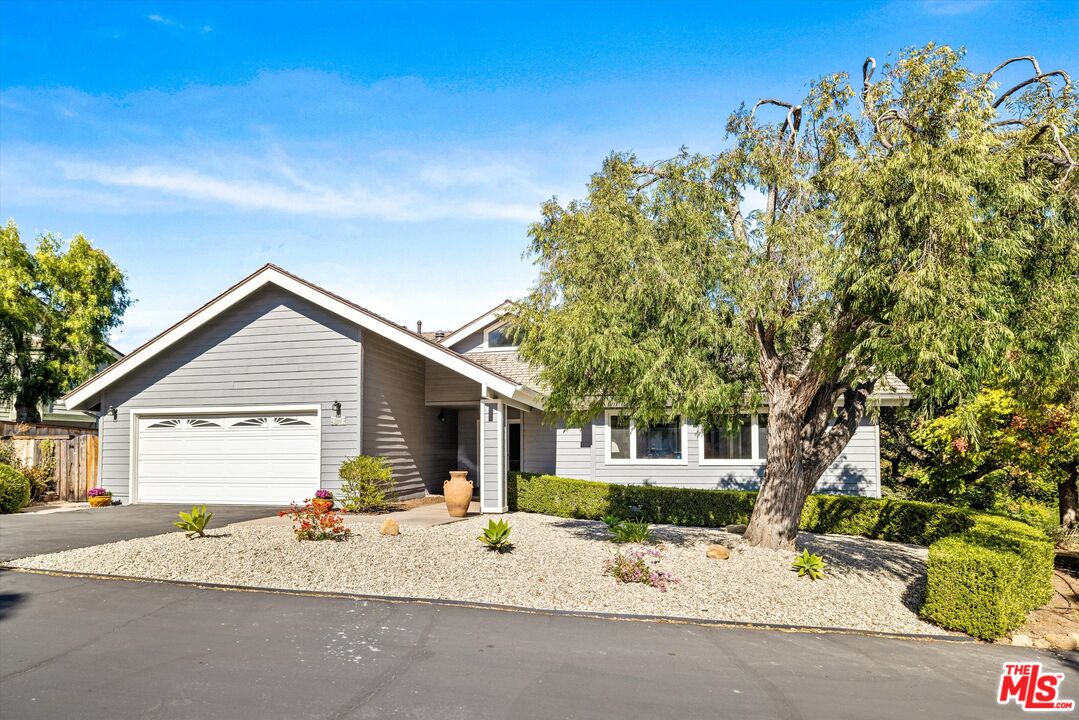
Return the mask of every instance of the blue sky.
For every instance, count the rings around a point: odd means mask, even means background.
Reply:
[[[128,351],[265,262],[273,262],[400,322],[451,329],[502,300],[524,294],[535,273],[524,252],[527,228],[543,199],[580,197],[588,177],[611,150],[631,150],[647,161],[669,157],[683,144],[698,152],[722,148],[724,119],[739,103],[767,96],[798,98],[811,78],[841,69],[856,74],[867,54],[881,61],[904,46],[934,41],[968,48],[970,65],[987,70],[1009,55],[1036,54],[1045,68],[1061,67],[1079,75],[1079,4],[982,0],[832,3],[306,3],[24,3],[0,1],[0,216],[17,220],[25,240],[43,231],[85,234],[126,269],[136,300],[114,342]]]

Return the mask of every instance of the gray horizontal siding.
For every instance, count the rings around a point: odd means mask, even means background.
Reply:
[[[522,470],[527,472],[551,474],[556,472],[557,465],[556,461],[557,445],[556,428],[543,422],[543,413],[539,409],[522,413],[521,431],[522,439]]]
[[[504,418],[498,402],[483,402],[480,427],[482,438],[481,450],[483,462],[483,472],[481,480],[481,490],[484,507],[493,507],[499,504],[499,491],[500,485],[503,480],[499,472],[499,448]]]
[[[469,471],[468,478],[478,490],[478,461],[477,434],[479,417],[478,404],[475,408],[459,409],[457,415],[457,465],[456,469]]]
[[[477,403],[481,396],[481,388],[479,383],[430,360],[425,360],[426,373],[425,392],[425,399],[428,404],[442,404]]]
[[[338,469],[341,462],[359,451],[359,327],[309,302],[275,287],[257,292],[105,390],[101,408],[116,407],[119,414],[115,420],[105,414],[101,421],[101,484],[122,500],[129,500],[131,410],[162,407],[196,410],[212,406],[319,405],[322,409],[321,481],[324,488],[339,488]],[[342,403],[343,424],[331,425],[333,401]]]
[[[438,420],[440,408],[427,406],[425,402],[426,365],[423,357],[373,333],[366,333],[364,341],[363,396],[363,454],[387,457],[393,470],[398,492],[401,497],[421,496],[427,491],[440,494],[448,473],[457,463],[456,416],[451,410],[445,411],[446,423]]]
[[[555,433],[557,452],[554,473],[560,476],[615,483],[686,487],[709,489],[756,489],[763,475],[764,465],[700,465],[699,460],[700,434],[692,425],[688,433],[686,465],[606,465],[605,460],[606,425],[604,419],[598,419],[591,425],[591,438],[580,428],[560,428]],[[823,475],[815,491],[880,497],[877,427],[868,417],[862,423],[840,456]]]

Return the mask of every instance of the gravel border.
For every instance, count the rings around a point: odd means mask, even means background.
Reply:
[[[224,527],[205,539],[188,540],[178,532],[10,561],[9,565],[28,569],[293,590],[456,601],[550,610],[698,619],[737,623],[850,629],[875,632],[938,636],[949,634],[916,617],[924,588],[926,548],[855,537],[801,534],[797,545],[822,554],[829,565],[827,579],[813,582],[789,570],[794,554],[749,547],[739,536],[712,529],[655,526],[663,556],[658,566],[681,580],[664,593],[642,584],[625,585],[603,574],[603,562],[625,548],[607,542],[608,532],[602,523],[517,513],[505,516],[513,527],[514,552],[502,554],[487,551],[475,540],[488,516],[429,528],[403,527],[398,537],[380,536],[376,524],[349,522],[354,534],[347,542],[296,542],[288,527],[237,524]],[[713,542],[731,547],[730,560],[706,559],[705,547]]]

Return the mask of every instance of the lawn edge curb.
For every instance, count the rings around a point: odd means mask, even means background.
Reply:
[[[689,617],[554,609],[460,600],[281,588],[195,581],[90,573],[74,571],[27,568],[0,563],[0,572],[9,572],[99,580],[165,584],[184,587],[222,591],[247,592],[336,599],[344,599],[403,604],[423,604],[437,606],[470,608],[560,617],[572,617],[614,621],[645,622],[788,632],[868,636],[888,639],[981,644],[977,639],[966,635],[935,635],[908,633],[896,633],[837,627],[808,626],[774,623],[759,623]]]

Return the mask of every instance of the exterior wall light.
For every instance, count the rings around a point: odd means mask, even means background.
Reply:
[[[342,404],[338,401],[334,401],[331,406],[333,410],[336,417],[341,417]]]

